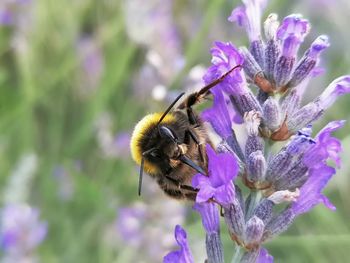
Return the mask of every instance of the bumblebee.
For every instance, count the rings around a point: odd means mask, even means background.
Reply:
[[[187,96],[180,103],[179,101],[186,93],[181,93],[171,104],[164,113],[155,113],[147,115],[136,124],[130,142],[131,153],[134,160],[140,167],[138,194],[141,195],[142,177],[144,171],[156,180],[161,189],[169,196],[173,198],[180,199],[195,200],[198,190],[193,188],[191,184],[192,177],[197,173],[206,174],[208,161],[205,149],[205,145],[210,142],[202,121],[197,114],[193,111],[192,106],[202,101],[209,93],[211,88],[223,81],[231,72],[241,65],[237,65],[220,77],[196,92],[192,93]]]

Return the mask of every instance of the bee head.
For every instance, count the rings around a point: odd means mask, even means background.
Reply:
[[[168,126],[176,121],[175,117],[170,113],[162,119],[162,123],[158,125],[159,120],[163,114],[159,113],[154,113],[145,116],[135,127],[134,131],[131,138],[130,145],[132,157],[139,166],[144,158],[144,165],[143,167],[144,171],[150,174],[156,174],[162,172],[164,172],[161,165],[167,162],[169,163],[169,159],[176,155],[176,146],[177,136]]]

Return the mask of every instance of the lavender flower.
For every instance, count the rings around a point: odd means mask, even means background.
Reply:
[[[0,2],[0,25],[7,25],[5,26],[13,25],[20,16],[21,15],[18,11],[18,9],[25,8],[26,8],[26,5],[30,4],[32,0],[25,0],[17,1],[19,0],[13,1],[5,1],[7,0]]]
[[[144,237],[141,230],[142,228],[142,223],[146,216],[147,212],[145,206],[140,205],[133,207],[128,207],[120,208],[118,214],[119,214],[118,219],[116,222],[116,227],[121,238],[129,245],[133,247],[138,247],[141,243]]]
[[[12,13],[9,10],[3,9],[1,10],[0,11],[0,24],[3,25],[9,25],[13,23],[13,17]]]
[[[277,236],[289,228],[297,216],[308,212],[318,204],[322,203],[331,210],[335,210],[334,205],[322,192],[337,170],[328,161],[333,161],[336,167],[340,167],[341,142],[331,134],[344,125],[344,121],[334,121],[325,126],[316,136],[312,138],[312,125],[341,96],[350,92],[350,75],[342,76],[336,79],[317,97],[313,101],[302,104],[302,97],[311,80],[319,74],[321,54],[330,44],[328,37],[324,35],[319,35],[299,58],[299,51],[310,30],[310,23],[299,14],[293,14],[284,18],[280,25],[277,14],[270,14],[264,24],[264,35],[261,31],[261,15],[267,1],[251,0],[243,0],[244,5],[234,9],[229,20],[237,23],[247,31],[250,44],[248,48],[242,47],[238,49],[231,43],[216,42],[211,51],[212,63],[203,77],[205,83],[211,82],[238,64],[243,65],[243,71],[235,70],[223,81],[212,89],[214,100],[212,107],[202,114],[204,121],[209,122],[217,134],[221,137],[221,141],[216,147],[217,154],[211,146],[207,145],[208,167],[208,177],[197,173],[193,178],[192,184],[198,191],[194,208],[201,214],[206,236],[207,257],[209,262],[222,262],[223,256],[219,232],[219,219],[215,205],[220,204],[224,213],[223,216],[232,240],[236,243],[236,251],[232,262],[273,262],[273,258],[263,247],[264,242]],[[244,121],[247,137],[243,146],[238,142],[235,133],[236,125]],[[269,147],[274,140],[286,143],[274,153]],[[247,191],[241,191],[235,181],[240,177]],[[257,96],[249,89],[254,87],[258,89]],[[280,209],[273,209],[282,203],[287,203]],[[237,114],[242,119],[237,121]],[[242,192],[249,192],[245,196]]]
[[[47,223],[39,220],[39,210],[25,205],[16,204],[12,205],[7,205],[1,209],[0,236],[1,246],[3,253],[5,262],[24,262],[24,260],[29,260],[34,257],[34,251],[42,242],[45,238],[47,231]]]
[[[170,0],[152,0],[148,1],[136,0],[125,1],[125,16],[127,32],[130,38],[137,43],[147,48],[146,62],[142,67],[136,78],[134,85],[134,93],[138,99],[147,98],[150,92],[155,100],[169,99],[172,93],[168,89],[177,73],[184,65],[184,60],[182,53],[181,40],[173,21],[173,2]]]
[[[180,247],[180,250],[175,251],[171,252],[164,257],[163,262],[166,263],[190,263],[194,262],[193,257],[188,244],[187,239],[187,235],[185,231],[180,225],[176,225],[175,230],[175,238],[177,243]]]
[[[104,58],[101,50],[99,46],[98,39],[95,37],[86,35],[80,38],[77,42],[77,54],[79,62],[80,69],[79,76],[79,92],[82,97],[87,97],[93,95],[98,87],[103,74],[104,66]]]

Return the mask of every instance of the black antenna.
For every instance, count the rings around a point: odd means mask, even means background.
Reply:
[[[140,164],[139,180],[138,193],[139,197],[141,195],[142,181],[143,177],[144,163],[145,159],[144,161],[144,156],[148,154],[156,149],[155,147],[152,148],[142,153],[141,166]]]
[[[139,177],[138,193],[139,196],[141,196],[142,181],[143,175],[144,161],[144,157],[142,157],[141,162]]]
[[[159,125],[164,118],[169,112],[177,102],[185,93],[186,92],[182,92],[171,104],[163,114],[159,120],[157,124],[157,126]]]
[[[200,95],[204,94],[210,90],[210,89],[218,84],[224,80],[231,72],[240,67],[242,67],[242,65],[237,65],[235,66],[225,73],[220,77],[207,85],[201,89],[198,93],[198,95]]]

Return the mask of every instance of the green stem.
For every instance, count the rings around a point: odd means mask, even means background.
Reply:
[[[261,191],[252,191],[251,194],[251,198],[246,214],[246,220],[250,218],[253,214],[255,208],[256,208],[260,201],[262,197]],[[244,254],[245,250],[244,248],[238,245],[236,247],[235,253],[231,261],[231,263],[237,263],[241,262],[241,260]]]
[[[252,191],[251,194],[251,199],[248,208],[246,212],[246,220],[250,218],[253,214],[254,210],[259,203],[262,197],[261,191]]]
[[[238,263],[240,262],[242,257],[244,253],[244,249],[240,246],[237,245],[235,251],[235,253],[231,261],[231,263]]]

